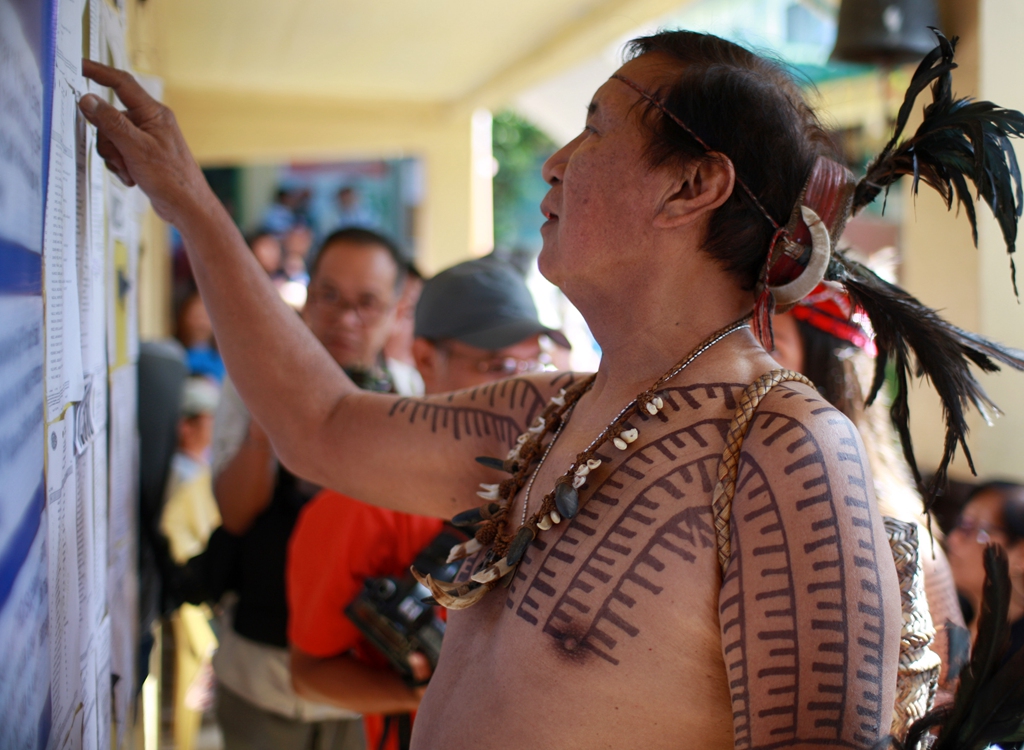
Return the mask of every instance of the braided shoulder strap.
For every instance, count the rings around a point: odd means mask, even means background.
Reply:
[[[726,435],[725,448],[718,469],[718,482],[713,493],[712,506],[719,563],[723,578],[731,553],[731,532],[730,525],[733,499],[735,494],[740,455],[743,442],[752,422],[755,412],[762,399],[778,384],[789,381],[800,382],[813,387],[813,383],[801,374],[786,369],[777,369],[766,373],[748,386],[740,396],[736,410]]]

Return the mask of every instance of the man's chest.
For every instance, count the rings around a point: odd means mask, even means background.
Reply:
[[[524,628],[534,632],[556,653],[579,661],[597,659],[613,666],[630,659],[630,652],[649,654],[667,639],[682,641],[698,632],[717,638],[717,556],[711,504],[726,432],[741,385],[704,384],[665,392],[665,407],[658,416],[632,420],[639,437],[623,451],[609,440],[596,451],[600,462],[579,488],[579,514],[537,535],[507,588],[497,588],[487,597],[503,599],[503,607],[485,607],[522,635]],[[552,488],[562,464],[568,465],[580,446],[556,445],[533,485],[531,507]],[[512,519],[519,520],[525,492],[512,504]]]

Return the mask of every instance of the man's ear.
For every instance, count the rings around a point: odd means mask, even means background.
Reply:
[[[735,170],[731,160],[721,154],[711,153],[700,159],[693,160],[685,167],[671,186],[655,218],[655,226],[659,228],[676,228],[691,224],[708,216],[725,202],[731,195],[735,186]]]
[[[435,344],[425,338],[417,337],[412,341],[412,354],[415,366],[424,381],[429,393],[431,384],[435,382],[437,377],[437,349]]]

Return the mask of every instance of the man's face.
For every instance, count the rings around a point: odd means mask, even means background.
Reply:
[[[398,270],[388,251],[381,246],[338,242],[324,248],[314,277],[310,281],[307,302],[302,315],[312,331],[339,364],[344,367],[367,368],[377,363],[382,349],[391,331],[397,299],[395,286]]]
[[[414,354],[417,367],[424,380],[427,395],[449,392],[483,385],[526,372],[534,372],[543,369],[542,360],[545,356],[539,342],[539,334],[507,347],[496,350],[488,350],[475,347],[453,340],[433,343],[421,338],[414,340]]]
[[[543,177],[552,186],[540,207],[548,220],[542,227],[543,247],[538,264],[545,277],[565,290],[584,275],[600,278],[622,263],[622,258],[641,235],[651,230],[652,221],[662,199],[663,181],[647,167],[644,155],[647,137],[638,124],[639,95],[621,81],[610,79],[595,93],[589,109],[584,131],[550,158],[543,167]],[[654,90],[679,66],[658,55],[648,54],[631,61],[618,71],[648,90]]]

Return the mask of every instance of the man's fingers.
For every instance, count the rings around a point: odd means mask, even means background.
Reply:
[[[110,161],[105,160],[105,165],[110,172],[114,173],[123,184],[128,187],[134,187],[136,183],[127,172],[123,165],[118,165]]]
[[[82,64],[83,75],[100,84],[113,89],[122,103],[129,109],[157,104],[134,78],[126,72],[88,59],[83,59]]]
[[[429,661],[425,655],[417,651],[413,651],[408,655],[407,660],[413,674],[413,679],[419,683],[430,678],[431,674],[431,669]]]
[[[106,139],[114,145],[118,151],[122,151],[131,144],[135,137],[136,126],[129,120],[125,114],[93,94],[87,94],[79,101],[79,106],[87,119],[96,127],[102,139]]]

